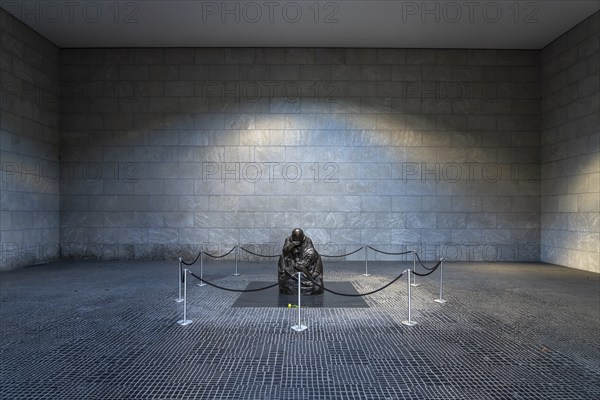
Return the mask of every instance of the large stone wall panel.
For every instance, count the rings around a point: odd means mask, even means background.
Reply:
[[[542,135],[544,139],[542,143],[541,260],[590,271],[600,272],[598,243],[599,187],[598,171],[600,167],[598,141],[600,111],[598,104],[598,68],[600,28],[598,21],[600,13],[596,13],[543,49],[541,55],[545,65],[542,69]]]
[[[540,224],[535,208],[540,189],[539,175],[525,178],[511,173],[519,166],[539,162],[539,107],[527,97],[539,88],[539,53],[534,51],[392,49],[129,49],[61,50],[62,83],[79,84],[100,81],[103,88],[99,98],[83,107],[71,98],[63,106],[61,163],[98,163],[103,179],[62,179],[64,214],[62,229],[83,229],[74,239],[105,246],[109,230],[116,228],[120,242],[113,252],[105,248],[97,251],[98,258],[155,258],[178,249],[192,255],[194,244],[211,243],[219,252],[232,243],[250,241],[256,246],[279,245],[294,227],[301,225],[312,238],[342,252],[371,243],[393,251],[411,242],[433,260],[446,253],[463,260],[491,258],[484,244],[509,247],[518,244],[504,231],[519,228],[535,236]],[[104,212],[103,226],[89,228],[68,214]],[[497,260],[519,260],[518,250],[494,251]],[[497,85],[501,99],[488,98],[482,89]],[[66,256],[86,254],[80,248],[64,246]],[[122,213],[154,213],[157,218],[135,218]],[[578,76],[585,67],[579,66],[570,76]],[[573,106],[572,113],[583,112],[581,107]]]

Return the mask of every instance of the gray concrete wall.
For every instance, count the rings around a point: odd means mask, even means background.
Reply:
[[[600,125],[599,84],[600,58],[600,13],[596,13],[542,50],[542,201],[541,260],[549,262],[600,273]]]
[[[61,49],[61,83],[71,91],[61,99],[61,252],[66,256],[130,259],[192,257],[204,242],[208,250],[219,254],[239,242],[263,254],[279,253],[284,237],[300,225],[324,254],[345,253],[367,244],[386,251],[419,250],[424,259],[531,261],[539,260],[540,202],[539,51],[392,49],[156,48],[152,49]],[[348,258],[363,259],[362,252]]]
[[[51,43],[0,8],[0,238],[0,271],[48,261],[58,257],[59,243],[59,49]]]

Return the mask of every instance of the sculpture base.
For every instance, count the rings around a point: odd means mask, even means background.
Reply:
[[[301,293],[302,296],[316,296],[324,294],[325,291],[322,289],[316,291],[308,289],[305,292],[304,289]],[[294,295],[292,296],[297,296],[298,294],[297,290],[281,290],[280,288],[279,293],[280,295],[289,296]]]

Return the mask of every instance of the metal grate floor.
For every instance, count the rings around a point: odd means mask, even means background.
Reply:
[[[379,293],[363,298],[370,308],[319,307],[302,309],[302,321],[309,329],[300,333],[290,329],[297,321],[296,310],[285,307],[232,307],[241,294],[194,286],[196,280],[188,275],[188,327],[175,323],[182,318],[182,304],[174,301],[177,296],[177,262],[56,262],[0,274],[0,399],[93,399],[449,399],[481,400],[516,399],[600,399],[600,275],[544,264],[444,264],[445,304],[437,304],[439,273],[416,280],[422,285],[412,289],[412,319],[419,323],[411,328],[400,323],[407,318],[407,286],[405,277]],[[362,276],[362,263],[338,262],[325,265],[326,282],[350,282],[360,294],[378,288],[395,278],[404,268],[398,263],[369,263],[370,278]],[[275,266],[265,263],[241,263],[239,277],[232,276],[233,263],[225,261],[204,264],[204,278],[226,287],[243,289],[251,282],[275,283]]]

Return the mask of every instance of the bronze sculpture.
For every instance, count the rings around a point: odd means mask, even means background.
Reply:
[[[281,294],[298,294],[298,272],[302,272],[300,283],[301,290],[301,294],[308,295],[322,294],[324,290],[321,286],[323,285],[323,266],[321,257],[316,250],[311,239],[305,235],[301,228],[295,228],[290,237],[286,238],[278,264],[278,273],[279,289]]]

